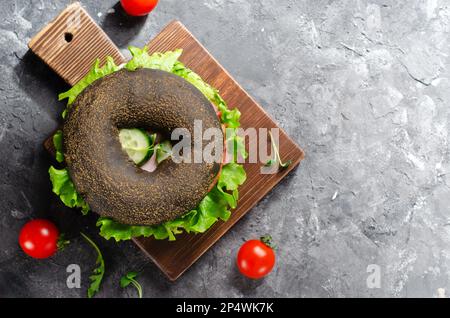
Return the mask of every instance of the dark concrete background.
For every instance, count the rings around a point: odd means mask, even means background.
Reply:
[[[57,125],[63,105],[55,97],[67,86],[28,51],[26,44],[35,33],[67,5],[70,1],[8,0],[1,3],[0,24],[0,296],[41,297],[85,297],[89,272],[94,266],[95,253],[78,235],[81,229],[97,241],[105,255],[107,270],[99,297],[135,297],[134,289],[122,290],[118,285],[120,276],[130,270],[139,270],[145,296],[262,296],[339,297],[362,296],[426,297],[443,296],[450,285],[450,164],[449,160],[450,80],[449,56],[450,6],[445,0],[385,1],[202,0],[190,1],[163,0],[147,19],[127,19],[118,9],[110,11],[117,1],[82,1],[87,10],[122,50],[129,44],[142,46],[172,19],[180,19],[248,91],[305,150],[308,155],[300,167],[278,186],[185,274],[175,283],[169,282],[151,262],[131,243],[114,244],[97,237],[94,216],[82,217],[78,212],[65,208],[51,192],[47,171],[51,160],[42,147],[42,142]],[[72,240],[72,245],[52,259],[37,261],[24,256],[17,244],[18,231],[27,220],[36,217],[51,218]],[[273,273],[262,281],[252,282],[240,277],[234,266],[235,254],[242,241],[270,231],[278,245],[277,265]],[[82,289],[66,288],[66,266],[72,263],[80,264],[83,275]],[[377,264],[381,271],[381,288],[369,289],[366,284],[368,264]]]

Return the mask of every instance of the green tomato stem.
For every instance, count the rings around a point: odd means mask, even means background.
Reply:
[[[276,247],[274,243],[273,242],[272,236],[270,235],[266,235],[261,237],[260,236],[260,241],[269,247],[273,249],[277,248]]]
[[[70,240],[66,240],[64,232],[63,234],[62,232],[58,238],[57,243],[57,247],[58,251],[60,251],[64,249],[69,243],[70,245]]]

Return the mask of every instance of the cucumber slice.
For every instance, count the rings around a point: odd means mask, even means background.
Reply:
[[[153,153],[152,140],[148,133],[140,129],[135,128],[131,129],[120,129],[119,134],[119,139],[123,150],[127,153],[130,158],[135,164],[140,165],[147,161]]]

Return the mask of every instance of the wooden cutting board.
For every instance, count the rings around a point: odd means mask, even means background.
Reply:
[[[292,160],[292,164],[286,169],[274,174],[260,174],[261,163],[253,164],[248,163],[244,164],[248,179],[240,188],[240,197],[238,205],[227,222],[220,221],[203,234],[185,234],[177,236],[177,240],[172,242],[155,240],[151,238],[140,238],[133,240],[156,264],[171,280],[175,280],[215,243],[244,215],[253,207],[304,158],[304,152],[280,129],[279,146],[282,160]],[[77,2],[67,7],[60,15],[41,30],[29,43],[29,48],[68,83],[72,85],[76,83],[88,72],[97,57],[103,62],[108,55],[112,56],[117,64],[125,62],[125,58],[113,43],[82,7]],[[184,49],[180,59],[185,65],[195,71],[207,82],[218,89],[230,108],[238,108],[242,114],[241,119],[241,127],[268,128],[278,127],[268,115],[246,92],[182,24],[178,21],[173,21],[167,26],[147,44],[150,52],[173,50],[179,48]],[[48,151],[54,152],[51,136],[43,143]],[[267,144],[270,150],[270,139]],[[248,140],[246,146],[248,150]]]

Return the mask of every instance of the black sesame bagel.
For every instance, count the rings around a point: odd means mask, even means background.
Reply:
[[[209,128],[216,128],[221,131],[221,125],[213,107],[200,91],[184,79],[167,72],[148,69],[140,69],[132,72],[124,69],[96,81],[79,95],[69,111],[63,128],[64,140],[64,153],[69,172],[77,190],[95,212],[103,216],[112,218],[121,223],[133,225],[153,225],[177,218],[195,208],[206,195],[215,181],[221,167],[220,163],[175,163],[171,160],[163,161],[154,172],[150,173],[138,168],[121,148],[118,135],[121,128],[141,128],[159,132],[168,139],[175,128],[186,128],[194,136],[194,120],[202,120],[202,132]],[[193,155],[194,138],[191,139],[191,146]]]

